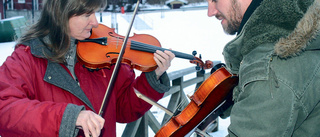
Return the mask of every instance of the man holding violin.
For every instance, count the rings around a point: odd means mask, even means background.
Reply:
[[[77,46],[76,41],[85,39],[90,37],[92,28],[97,27],[98,23],[95,14],[97,10],[106,5],[106,0],[45,0],[40,18],[18,41],[14,51],[7,59],[0,68],[0,137],[25,136],[60,136],[64,137],[77,136],[95,137],[100,136],[116,137],[116,122],[126,123],[134,121],[143,116],[145,112],[151,108],[151,105],[138,98],[134,92],[134,88],[138,90],[145,95],[155,100],[159,100],[170,87],[169,79],[165,71],[170,67],[171,61],[175,56],[171,51],[158,51],[150,58],[154,59],[158,67],[154,70],[149,72],[143,72],[138,78],[128,64],[121,64],[118,70],[118,74],[113,85],[106,108],[101,115],[97,114],[103,102],[104,97],[112,75],[115,70],[115,65],[112,65],[108,68],[89,69],[80,64],[77,58]],[[90,47],[90,42],[86,46]]]
[[[305,136],[312,137],[320,135],[320,130],[318,129],[320,116],[320,60],[320,33],[320,0],[208,0],[208,17],[214,16],[221,21],[221,25],[227,34],[237,34],[236,38],[226,45],[223,52],[225,59],[226,68],[231,72],[239,76],[239,83],[233,90],[233,98],[234,104],[231,109],[230,119],[231,123],[228,129],[228,136],[253,137],[266,136],[270,137],[279,136],[291,136],[298,137]]]

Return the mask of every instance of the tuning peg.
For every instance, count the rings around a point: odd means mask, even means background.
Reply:
[[[197,51],[193,51],[192,54],[194,57],[197,53]]]
[[[201,67],[197,64],[198,65],[194,68],[198,71],[200,71]]]

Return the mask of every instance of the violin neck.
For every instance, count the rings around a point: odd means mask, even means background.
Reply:
[[[176,57],[184,59],[194,60],[194,56],[192,55],[179,52],[172,50],[159,47],[143,43],[135,41],[131,41],[131,45],[130,49],[135,50],[147,52],[154,53],[156,52],[156,50],[164,51],[165,50],[171,51]]]

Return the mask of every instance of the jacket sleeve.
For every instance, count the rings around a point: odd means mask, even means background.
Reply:
[[[160,93],[164,93],[168,91],[169,91],[170,87],[170,81],[168,76],[166,72],[162,75],[160,76],[159,81],[156,77],[156,75],[155,71],[150,71],[152,72],[146,72],[145,74],[148,82],[152,88],[156,90],[156,91]]]
[[[42,79],[36,78],[37,71],[42,71],[38,69],[40,64],[34,63],[41,60],[31,55],[30,50],[26,50],[25,47],[19,47],[14,51],[12,55],[8,57],[6,61],[0,68],[0,132],[1,136],[58,136],[61,121],[67,114],[63,112],[66,110],[68,103],[57,103],[50,101],[41,101],[38,99],[39,95],[35,94],[35,91],[42,90],[34,88]]]
[[[59,137],[70,137],[74,136],[74,137],[78,135],[79,128],[75,128],[76,122],[76,121],[81,110],[83,110],[86,108],[83,106],[79,106],[72,104],[68,104],[64,112],[61,122],[61,124],[59,132]]]

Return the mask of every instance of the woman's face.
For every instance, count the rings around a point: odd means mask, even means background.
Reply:
[[[69,23],[70,33],[69,31],[70,36],[76,39],[81,40],[88,38],[91,36],[91,32],[90,32],[92,28],[98,27],[98,22],[96,18],[95,13],[91,13],[93,14],[84,14],[77,16],[73,16],[69,19]]]

